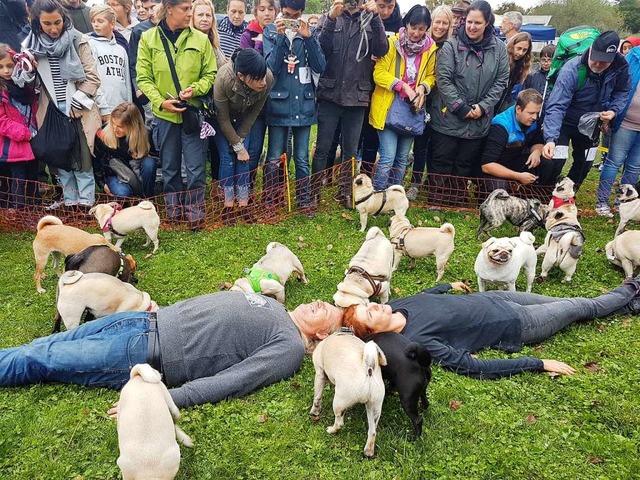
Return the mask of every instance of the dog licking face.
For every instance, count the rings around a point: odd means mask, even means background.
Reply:
[[[524,269],[527,281],[526,291],[531,292],[537,261],[536,253],[533,244],[536,238],[529,232],[522,232],[519,237],[491,238],[482,244],[482,248],[477,256],[475,264],[475,271],[478,278],[478,285],[480,293],[486,291],[487,282],[506,284],[509,291],[516,291],[516,283],[520,270]]]
[[[314,397],[310,415],[314,420],[318,420],[321,412],[322,397],[327,378],[336,387],[333,404],[335,419],[334,425],[326,429],[329,434],[336,434],[344,425],[344,414],[347,409],[358,403],[365,404],[368,422],[368,434],[363,453],[364,456],[370,458],[374,456],[376,431],[384,400],[385,390],[380,367],[386,365],[386,357],[380,348],[373,342],[364,342],[350,333],[335,333],[318,344],[313,354],[313,362],[315,370]]]

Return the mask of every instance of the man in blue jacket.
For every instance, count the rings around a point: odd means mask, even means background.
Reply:
[[[281,15],[275,22],[265,28],[263,36],[263,51],[268,67],[274,75],[274,82],[267,105],[266,120],[269,129],[267,159],[264,172],[265,196],[265,208],[275,207],[277,195],[281,192],[279,174],[279,160],[282,154],[286,152],[289,127],[293,134],[296,181],[296,201],[299,208],[310,217],[314,215],[311,205],[309,150],[309,143],[311,126],[317,122],[316,116],[314,76],[318,77],[324,70],[326,64],[325,58],[315,33],[301,17],[305,7],[305,0],[280,0]],[[300,28],[286,29],[285,19],[298,21]]]
[[[523,185],[537,184],[546,185],[553,184],[557,175],[554,176],[554,164],[551,160],[542,158],[543,138],[540,124],[538,120],[543,101],[542,95],[534,89],[525,89],[518,94],[516,104],[495,117],[492,122],[485,144],[481,160],[482,171],[487,178],[488,192],[497,188],[503,188],[509,192],[509,180]]]
[[[587,151],[594,146],[593,140],[579,132],[578,125],[581,116],[590,112],[599,112],[603,131],[608,131],[610,123],[625,109],[630,88],[630,78],[628,65],[624,57],[618,52],[619,36],[614,31],[606,31],[598,36],[591,47],[582,55],[569,60],[562,68],[547,103],[543,128],[545,144],[543,151],[544,157],[555,160],[557,169],[561,170],[568,157],[569,140],[573,147],[573,163],[568,175],[576,184],[581,184],[588,174],[593,158],[587,159]]]

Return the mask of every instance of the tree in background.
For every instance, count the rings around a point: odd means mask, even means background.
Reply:
[[[528,10],[518,5],[512,1],[508,1],[502,3],[497,7],[493,10],[496,15],[502,15],[507,12],[512,11],[518,11],[524,15],[528,14]]]
[[[569,28],[581,25],[587,25],[595,27],[602,31],[609,30],[622,31],[624,23],[623,17],[620,13],[617,5],[611,3],[606,0],[546,0],[540,5],[532,8],[528,13],[531,15],[552,15],[551,24],[556,28],[559,35]]]
[[[618,3],[618,9],[624,20],[624,25],[627,31],[631,33],[640,33],[640,0],[620,0]]]

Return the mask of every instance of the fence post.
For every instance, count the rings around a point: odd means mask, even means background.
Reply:
[[[290,214],[292,210],[291,203],[291,195],[290,182],[288,168],[288,161],[287,154],[284,152],[280,159],[284,164],[284,169],[285,179],[286,191],[287,199],[288,211]]]

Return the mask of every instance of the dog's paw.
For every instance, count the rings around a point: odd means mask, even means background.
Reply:
[[[155,252],[151,253],[150,253],[144,256],[146,257],[143,258],[147,259],[151,258]]]
[[[310,417],[311,419],[314,423],[319,421],[320,419],[320,415],[318,414],[310,414]]]
[[[47,290],[41,287],[37,289],[37,292],[41,294],[45,293],[46,291]]]
[[[329,426],[331,427],[327,427],[326,432],[333,435],[336,434],[339,430],[339,429],[333,426]]]

